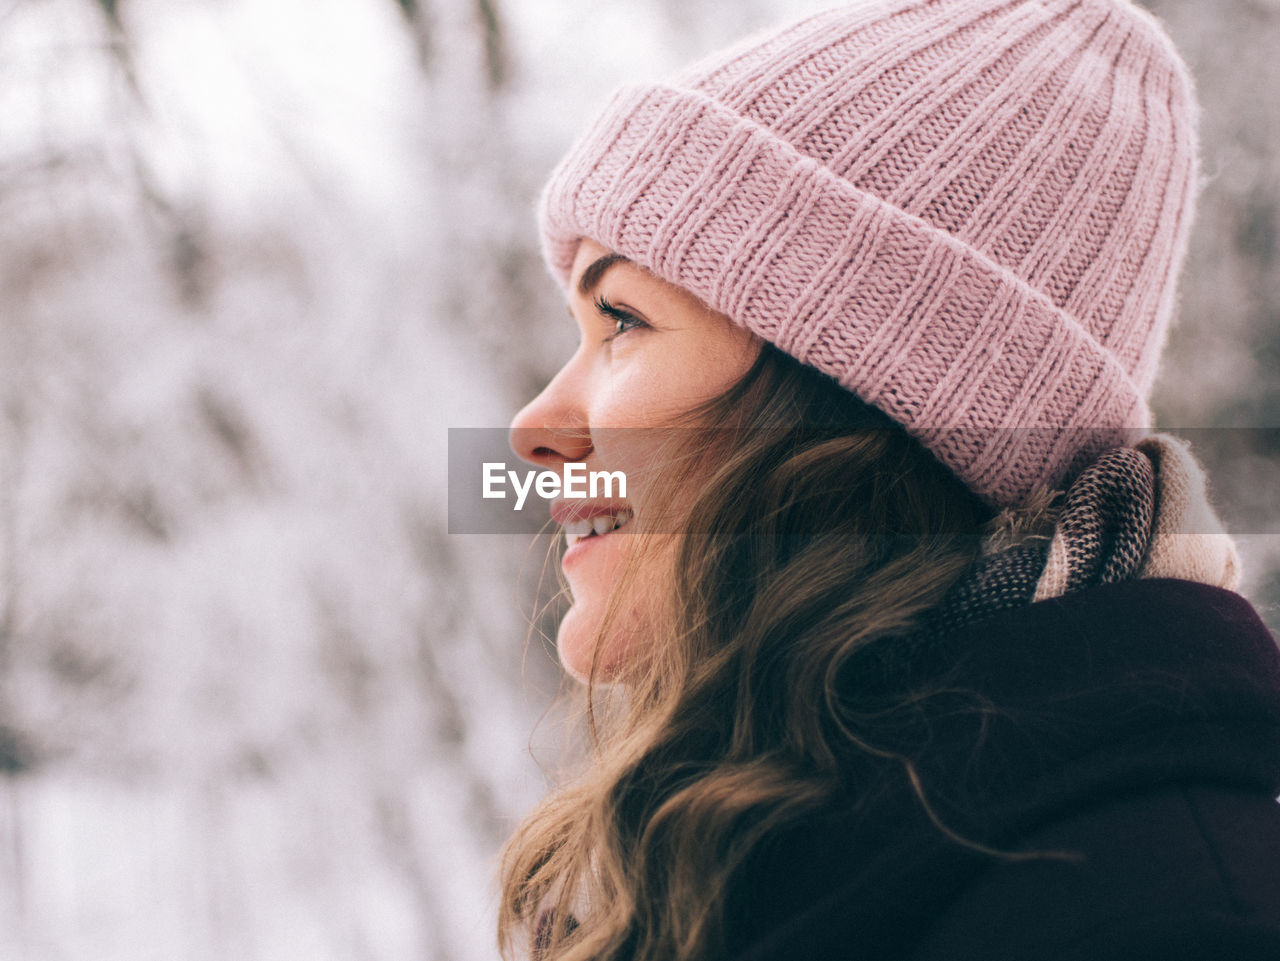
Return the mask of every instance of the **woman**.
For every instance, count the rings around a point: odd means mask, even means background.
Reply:
[[[1201,473],[1184,445],[1151,432],[1146,400],[1167,326],[1197,188],[1195,106],[1186,70],[1155,21],[1123,0],[895,0],[847,7],[753,38],[664,84],[622,91],[554,173],[540,207],[545,251],[581,332],[580,347],[549,386],[514,419],[511,444],[531,464],[626,472],[627,497],[554,504],[568,544],[561,564],[573,602],[557,634],[561,660],[592,700],[593,763],[527,818],[506,850],[501,934],[509,953],[529,931],[540,959],[1280,958],[1280,657],[1252,608],[1236,594],[1236,554],[1207,505]]]

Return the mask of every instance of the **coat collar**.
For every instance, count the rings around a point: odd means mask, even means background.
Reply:
[[[912,758],[928,803],[921,803],[899,763],[851,755],[849,781],[839,801],[775,843],[749,868],[739,911],[742,960],[806,956],[803,939],[823,912],[864,943],[878,945],[881,958],[934,915],[991,859],[981,846],[1017,854],[1024,839],[1047,824],[1108,798],[1173,784],[1224,784],[1272,798],[1280,791],[1280,657],[1274,640],[1246,600],[1226,590],[1186,581],[1142,580],[1104,586],[1006,611],[947,635],[930,637],[903,656],[887,647],[862,662],[848,677],[850,698],[877,719],[863,733],[879,746]],[[924,688],[935,692],[910,708],[886,709],[895,699]]]

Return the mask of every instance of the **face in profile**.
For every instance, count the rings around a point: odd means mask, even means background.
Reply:
[[[615,680],[642,651],[641,645],[670,589],[665,583],[675,542],[670,491],[660,497],[653,481],[654,460],[660,457],[664,425],[687,425],[686,414],[731,388],[750,368],[759,353],[760,341],[688,292],[657,277],[592,240],[581,241],[569,280],[569,311],[579,330],[579,347],[546,388],[515,416],[511,428],[511,446],[522,459],[542,469],[561,470],[566,463],[581,463],[587,471],[623,471],[627,477],[627,497],[557,501],[551,513],[564,532],[567,546],[561,563],[573,603],[559,626],[557,646],[564,669],[579,680]],[[696,473],[686,483],[696,487]]]

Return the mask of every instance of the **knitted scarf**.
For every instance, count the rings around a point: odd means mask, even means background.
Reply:
[[[1184,442],[1168,435],[1151,435],[1132,447],[1115,448],[1103,454],[1080,474],[1067,491],[1045,496],[1029,508],[1001,513],[992,524],[981,558],[952,588],[926,621],[925,634],[948,632],[1004,610],[1099,585],[1135,578],[1180,578],[1235,590],[1241,577],[1237,550],[1208,502],[1204,473]]]

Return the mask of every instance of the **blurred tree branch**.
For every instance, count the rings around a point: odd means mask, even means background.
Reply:
[[[483,32],[486,68],[490,89],[494,91],[500,90],[506,83],[509,73],[508,65],[509,55],[504,31],[495,0],[476,0],[478,13]]]

